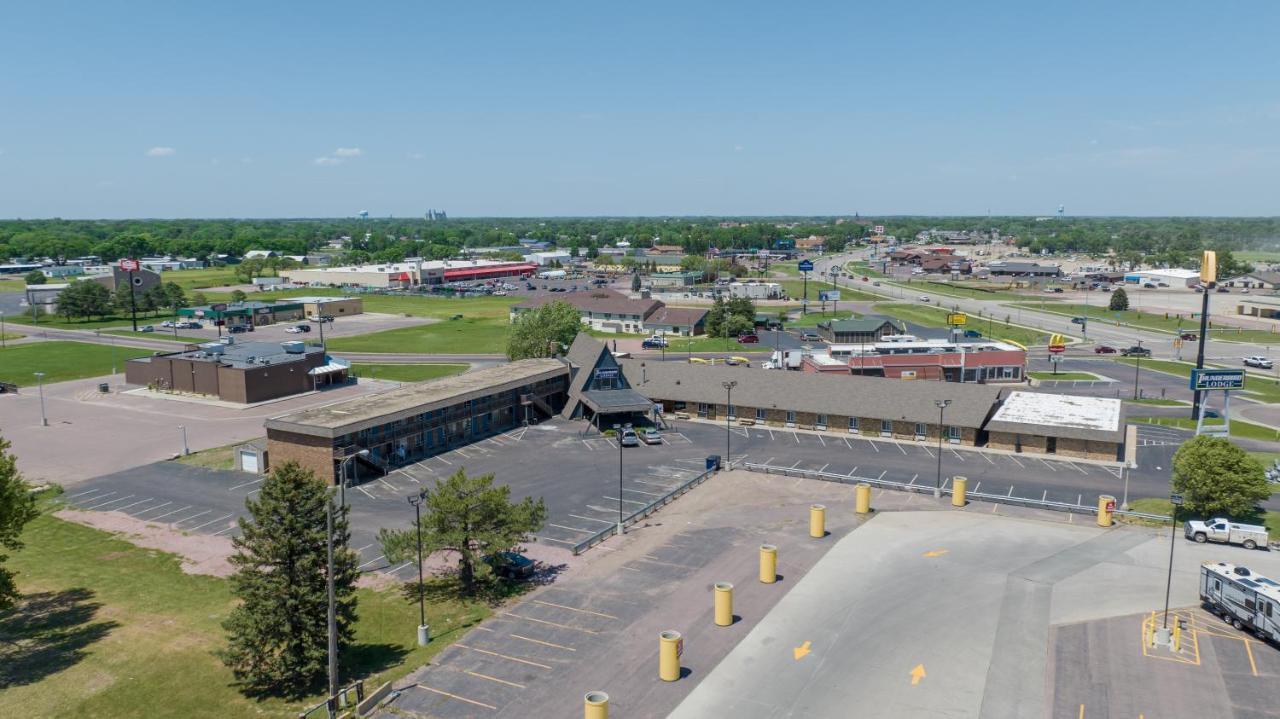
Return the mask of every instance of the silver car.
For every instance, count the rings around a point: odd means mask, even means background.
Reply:
[[[639,446],[640,441],[636,433],[632,428],[622,430],[620,437],[620,444],[624,447],[634,447]]]

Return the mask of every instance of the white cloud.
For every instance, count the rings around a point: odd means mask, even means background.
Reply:
[[[734,145],[734,152],[742,152],[744,147],[740,144],[736,144],[738,145]]]
[[[313,164],[320,166],[333,166],[342,164],[344,160],[342,158],[325,156],[323,157],[319,157],[313,160]]]
[[[218,158],[214,158],[211,160],[211,164],[216,166],[220,164],[220,159]]]
[[[422,153],[414,152],[407,155],[408,159],[415,160],[420,160],[424,159],[424,155]]]
[[[149,149],[144,153],[148,157],[168,157],[174,155],[176,152],[175,148],[163,146],[156,146]]]
[[[357,147],[351,148],[346,148],[338,147],[333,154],[336,157],[346,158],[351,157],[360,157],[363,153],[361,149]]]
[[[247,156],[241,158],[240,161],[243,164],[252,164],[253,160],[253,158]]]

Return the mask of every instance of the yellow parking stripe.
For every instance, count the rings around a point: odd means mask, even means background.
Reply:
[[[581,632],[593,635],[599,634],[599,632],[591,630],[558,623],[515,614],[508,612],[504,612],[504,615],[533,622]]]
[[[453,694],[452,693],[437,689],[421,684],[414,684],[419,688],[460,701],[485,708],[491,710],[496,710],[497,707]]]
[[[525,685],[501,679],[480,673],[468,670],[465,670],[464,673],[469,675],[510,686],[523,689]]]
[[[533,666],[539,667],[544,669],[551,670],[551,666],[516,657],[511,656],[488,650],[476,648],[456,643],[455,642],[454,646],[485,654],[490,655]]]
[[[554,603],[534,599],[532,603],[564,609],[597,616],[608,619],[617,620],[617,617],[603,613]]]
[[[515,634],[510,634],[511,637],[546,646],[574,652],[576,652],[576,648],[561,645],[541,640],[534,639]]]

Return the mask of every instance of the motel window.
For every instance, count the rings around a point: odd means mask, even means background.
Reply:
[[[848,428],[849,432],[854,433],[858,433],[859,429],[857,417],[848,417]]]
[[[707,417],[708,413],[708,405],[705,403],[698,403],[698,416],[703,418]]]
[[[786,424],[789,426],[794,426],[796,419],[795,411],[789,409],[786,413]]]
[[[893,430],[892,421],[887,419],[881,421],[881,432],[882,436],[891,436]]]
[[[818,414],[816,417],[815,425],[818,429],[825,430],[828,423],[826,414]]]
[[[925,423],[915,423],[915,434],[917,438],[921,438],[927,435],[927,428]]]
[[[766,419],[766,410],[762,408],[755,408],[755,420],[759,422],[764,422]]]
[[[948,426],[948,437],[951,442],[959,442],[961,439],[961,428],[957,426]]]

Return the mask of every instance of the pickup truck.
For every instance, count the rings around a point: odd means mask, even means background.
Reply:
[[[1145,357],[1149,358],[1152,354],[1150,349],[1138,346],[1134,346],[1121,350],[1121,355],[1127,357]]]
[[[1184,533],[1186,537],[1199,543],[1216,542],[1242,545],[1246,549],[1266,548],[1268,544],[1268,535],[1265,526],[1234,523],[1224,518],[1214,518],[1207,521],[1192,520],[1185,523]]]
[[[1271,360],[1263,356],[1252,356],[1243,358],[1243,363],[1245,366],[1263,369],[1270,369],[1274,366]]]
[[[658,349],[667,347],[668,343],[666,339],[659,335],[654,335],[644,339],[642,343],[642,348],[647,349]]]

